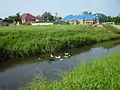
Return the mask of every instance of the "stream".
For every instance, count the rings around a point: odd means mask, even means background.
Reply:
[[[47,80],[56,80],[61,79],[61,73],[64,73],[65,71],[69,71],[74,69],[77,65],[84,63],[89,63],[93,61],[94,60],[99,60],[105,56],[113,54],[119,51],[120,51],[120,41],[108,41],[106,42],[93,45],[86,46],[79,48],[75,48],[70,50],[71,57],[63,59],[64,60],[55,60],[53,61],[45,60],[42,62],[39,61],[37,56],[35,57],[30,57],[22,59],[14,60],[9,60],[5,62],[1,65],[0,66],[0,88],[3,90],[19,90],[17,89],[25,86],[25,85],[35,77],[35,75],[39,75],[41,73],[45,76]]]

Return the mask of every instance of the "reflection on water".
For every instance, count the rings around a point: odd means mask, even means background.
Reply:
[[[38,61],[38,58],[36,57],[32,57],[20,60],[10,60],[6,62],[0,66],[0,88],[4,88],[2,89],[5,90],[8,88],[8,90],[17,90],[15,89],[24,86],[27,82],[32,80],[34,76],[40,73],[41,73],[49,80],[54,80],[59,79],[61,75],[61,70],[62,72],[71,70],[77,66],[78,64],[83,63],[87,63],[93,60],[102,58],[103,57],[107,55],[110,55],[116,52],[120,51],[119,41],[113,41],[111,42],[107,42],[94,45],[82,47],[83,48],[78,48],[70,50],[70,53],[73,55],[69,58],[67,58],[62,61],[58,60],[54,61],[46,61],[46,60],[43,62]]]

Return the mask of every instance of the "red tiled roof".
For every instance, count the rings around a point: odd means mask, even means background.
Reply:
[[[28,13],[26,13],[22,15],[21,18],[23,20],[36,21],[37,18],[37,20],[39,19],[34,16]]]

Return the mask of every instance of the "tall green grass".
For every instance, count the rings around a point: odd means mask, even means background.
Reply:
[[[64,49],[68,49],[85,45],[91,44],[108,40],[117,39],[119,39],[120,37],[119,30],[118,30],[115,28],[102,27],[97,28],[97,27],[95,28],[91,26],[81,26],[63,25],[55,25],[51,26],[22,26],[16,27],[18,26],[8,27],[1,27],[0,30],[0,60],[8,60],[6,59],[21,57],[35,55],[39,54],[51,53],[55,53],[60,51]]]
[[[48,82],[45,80],[38,77],[35,78],[34,81],[29,84],[27,88],[21,89],[22,90],[120,90],[120,52],[111,56],[107,56],[102,60],[98,61],[98,60],[93,62],[93,63],[80,66],[79,66],[74,70],[73,71],[66,74],[65,75],[62,80],[51,82],[53,83]]]

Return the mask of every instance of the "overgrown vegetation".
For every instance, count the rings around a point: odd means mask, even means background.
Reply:
[[[109,22],[113,22],[117,25],[120,25],[120,16],[112,17],[113,16],[108,16],[102,21]]]
[[[99,60],[92,62],[94,63],[79,66],[74,70],[73,71],[66,74],[65,75],[62,80],[59,81],[49,82],[43,79],[44,78],[37,77],[31,82],[27,88],[21,89],[24,90],[119,90],[120,88],[120,57],[120,52],[111,56],[106,56],[103,60],[97,61]]]
[[[39,54],[51,53],[55,53],[60,51],[64,49],[68,49],[85,45],[91,44],[108,40],[119,39],[120,37],[119,32],[120,31],[115,28],[103,27],[98,27],[86,26],[81,26],[63,25],[56,25],[52,26],[22,26],[16,27],[1,27],[0,30],[0,60],[8,60],[6,59],[21,57],[35,55]]]

